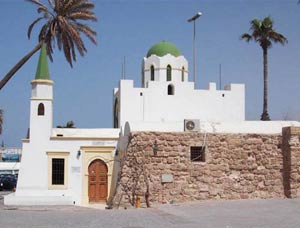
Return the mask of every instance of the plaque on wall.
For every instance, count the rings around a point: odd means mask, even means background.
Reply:
[[[161,179],[162,183],[172,183],[173,181],[173,175],[171,174],[162,174]]]
[[[71,167],[72,173],[80,173],[81,171],[81,167],[76,167],[78,166],[74,167],[75,166]]]

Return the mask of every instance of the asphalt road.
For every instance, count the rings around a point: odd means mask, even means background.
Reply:
[[[0,228],[9,228],[20,227],[25,228],[29,227],[54,228],[64,227],[80,228],[84,227],[111,228],[185,228],[261,228],[296,228],[300,227],[300,199],[283,199],[261,200],[212,201],[202,201],[189,203],[168,205],[158,205],[153,208],[147,209],[139,209],[99,210],[87,208],[71,206],[59,206],[10,207],[4,206],[1,197],[4,193],[0,191]]]

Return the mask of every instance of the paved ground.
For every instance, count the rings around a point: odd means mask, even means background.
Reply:
[[[8,207],[3,205],[3,201],[1,195],[6,194],[0,191],[0,228],[9,228],[20,227],[25,228],[29,227],[50,228],[68,227],[77,228],[81,227],[114,228],[195,228],[292,228],[296,228],[300,227],[300,199],[287,200],[252,200],[230,201],[205,201],[181,204],[165,205],[156,206],[150,209],[140,209],[98,210],[87,208],[68,206],[56,206],[48,207],[44,206],[34,207]]]

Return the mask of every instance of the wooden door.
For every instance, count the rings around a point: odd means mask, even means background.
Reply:
[[[88,169],[89,175],[89,185],[88,189],[89,195],[89,202],[97,202],[106,201],[107,197],[107,167],[105,163],[101,160],[97,159],[91,163]]]

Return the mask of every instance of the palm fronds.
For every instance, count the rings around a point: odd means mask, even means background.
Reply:
[[[48,0],[48,5],[42,3],[38,0],[27,0],[37,6],[37,12],[42,15],[32,22],[28,29],[28,37],[30,38],[31,33],[34,26],[44,19],[46,22],[41,28],[39,34],[39,41],[43,41],[47,47],[47,53],[50,59],[53,60],[52,56],[55,43],[56,43],[59,50],[63,50],[66,59],[72,68],[73,65],[73,61],[76,61],[76,51],[83,57],[87,50],[81,36],[83,33],[92,43],[97,44],[95,37],[97,33],[86,24],[83,24],[82,21],[98,21],[93,11],[95,5],[87,0]]]
[[[241,35],[240,39],[243,39],[248,42],[253,39],[256,43],[257,41],[263,49],[267,49],[271,47],[272,46],[272,42],[277,43],[279,43],[283,45],[288,42],[287,38],[283,35],[275,31],[273,27],[273,22],[272,18],[269,16],[262,20],[258,19],[253,19],[250,23],[251,27],[250,28],[251,33],[245,33]]]

